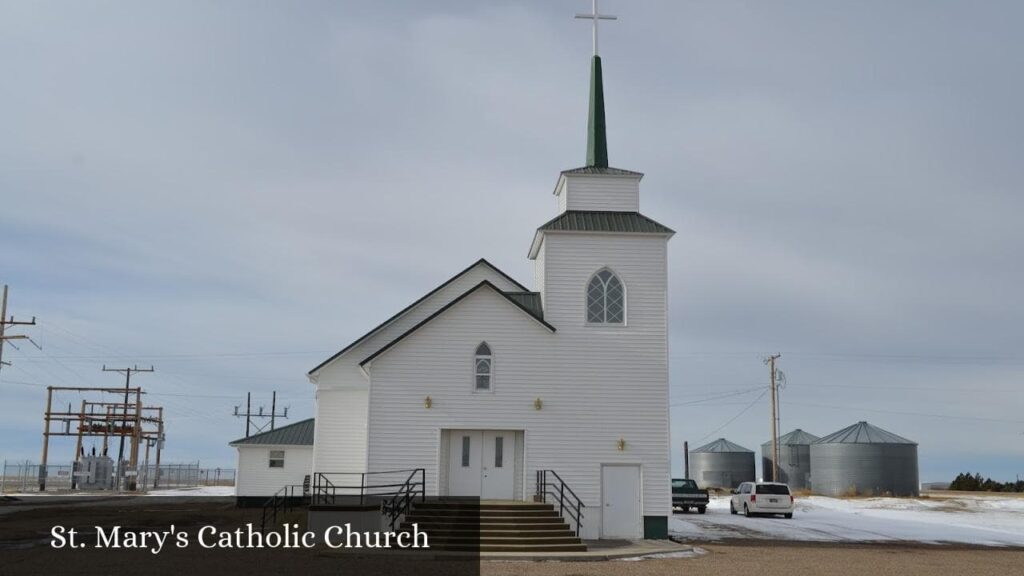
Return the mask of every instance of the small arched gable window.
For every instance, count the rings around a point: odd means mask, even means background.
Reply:
[[[623,324],[625,317],[625,300],[623,284],[614,273],[607,269],[602,269],[593,276],[588,284],[586,297],[587,301],[586,313],[588,323],[601,324]]]
[[[474,361],[475,387],[476,390],[491,390],[493,371],[493,358],[491,350],[489,346],[486,342],[482,342],[476,349]]]

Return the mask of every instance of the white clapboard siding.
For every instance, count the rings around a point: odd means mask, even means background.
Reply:
[[[305,476],[311,474],[313,446],[304,446],[240,445],[236,447],[238,451],[238,462],[236,478],[236,497],[269,497],[286,485],[302,485]],[[285,464],[283,468],[269,468],[269,455],[271,450],[283,450],[285,454]]]
[[[481,262],[362,342],[319,370],[316,376],[317,394],[314,465],[317,472],[366,472],[366,431],[368,382],[358,363],[472,287],[484,280],[488,280],[502,290],[517,291],[522,289],[485,264]]]
[[[371,365],[369,468],[380,469],[427,467],[427,492],[437,493],[438,431],[444,428],[525,430],[524,494],[533,493],[536,469],[555,469],[588,504],[584,537],[597,537],[600,520],[600,464],[605,463],[640,463],[644,479],[644,515],[669,516],[670,499],[666,319],[666,238],[660,236],[549,234],[545,243],[545,310],[558,331],[553,334],[491,290],[479,290],[379,357]],[[628,326],[612,328],[586,327],[583,314],[586,280],[604,265],[618,272],[627,287]],[[494,354],[494,392],[473,392],[473,352],[480,341],[488,341]],[[424,396],[432,396],[432,409],[424,408]],[[626,450],[617,450],[618,438],[626,439]],[[534,409],[534,399],[542,398],[543,410]]]
[[[590,394],[597,405],[587,408],[602,416],[596,421],[617,424],[599,428],[626,441],[626,450],[618,454],[623,462],[642,462],[644,516],[670,516],[670,448],[667,319],[667,237],[656,235],[550,233],[545,236],[545,318],[559,329],[558,350],[564,372],[579,375],[572,383],[580,394]],[[626,325],[603,327],[587,325],[585,313],[585,290],[591,276],[602,267],[610,268],[623,282],[626,292]],[[591,478],[595,485],[600,483],[600,472],[595,470]],[[591,501],[599,502],[597,493]],[[545,446],[545,451],[556,448]]]
[[[564,175],[556,190],[559,211],[573,210],[582,211],[639,211],[639,186],[640,176],[576,175]]]
[[[366,472],[368,390],[355,388],[337,389],[320,387],[317,391],[315,423],[315,452],[313,458],[313,467],[316,472]]]

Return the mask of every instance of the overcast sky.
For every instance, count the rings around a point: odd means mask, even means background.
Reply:
[[[11,284],[10,314],[40,319],[28,332],[42,347],[6,348],[0,382],[0,458],[39,460],[45,385],[123,385],[100,366],[154,365],[157,372],[138,376],[150,402],[168,406],[167,460],[234,466],[228,442],[244,434],[244,421],[231,416],[248,391],[268,408],[272,389],[293,420],[312,415],[313,387],[304,376],[308,369],[481,256],[530,286],[533,267],[525,256],[535,228],[556,214],[552,190],[559,171],[584,163],[590,26],[571,15],[590,8],[587,0],[386,2],[1,2],[0,7],[0,282]],[[722,436],[754,450],[769,437],[764,355],[782,352],[782,433],[799,427],[821,436],[863,419],[920,443],[922,481],[944,480],[966,469],[1007,480],[1024,471],[1023,265],[1024,51],[1019,40],[1024,4],[1014,1],[605,1],[601,8],[621,18],[601,27],[611,165],[643,172],[641,211],[678,231],[670,245],[671,369],[673,469],[679,472],[683,439],[695,446]],[[59,441],[51,452],[52,462],[71,460],[74,443]]]

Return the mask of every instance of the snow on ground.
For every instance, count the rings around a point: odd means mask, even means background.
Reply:
[[[66,497],[133,496],[187,497],[208,497],[212,496],[223,497],[235,496],[235,486],[203,486],[198,487],[150,490],[144,493],[126,492],[122,493],[106,491],[49,492],[45,493],[33,492],[6,494],[15,498]]]
[[[798,498],[794,518],[768,517],[747,518],[729,513],[729,497],[723,496],[713,497],[706,514],[674,514],[669,523],[669,532],[676,536],[693,541],[718,541],[728,539],[745,539],[866,542],[871,541],[911,541],[929,543],[961,543],[994,546],[1024,546],[1024,498],[981,495],[965,495],[939,498],[876,498],[848,499],[813,496]]]
[[[156,490],[151,490],[146,493],[147,496],[174,497],[187,496],[191,497],[210,496],[216,496],[220,497],[229,496],[235,496],[235,486],[202,486],[203,487]]]

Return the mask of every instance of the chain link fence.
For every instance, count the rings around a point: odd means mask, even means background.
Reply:
[[[137,475],[127,471],[127,475],[138,478],[138,491],[151,491],[155,489],[180,488],[188,488],[204,486],[235,486],[236,470],[232,468],[202,468],[199,462],[178,464],[174,463],[162,464],[158,467],[154,464],[139,467]],[[0,472],[0,493],[30,493],[39,491],[40,477],[40,465],[29,461],[5,461]],[[46,469],[45,487],[47,492],[68,492],[74,490],[76,470],[73,464],[47,464]],[[114,486],[114,478],[110,478],[110,486]]]

